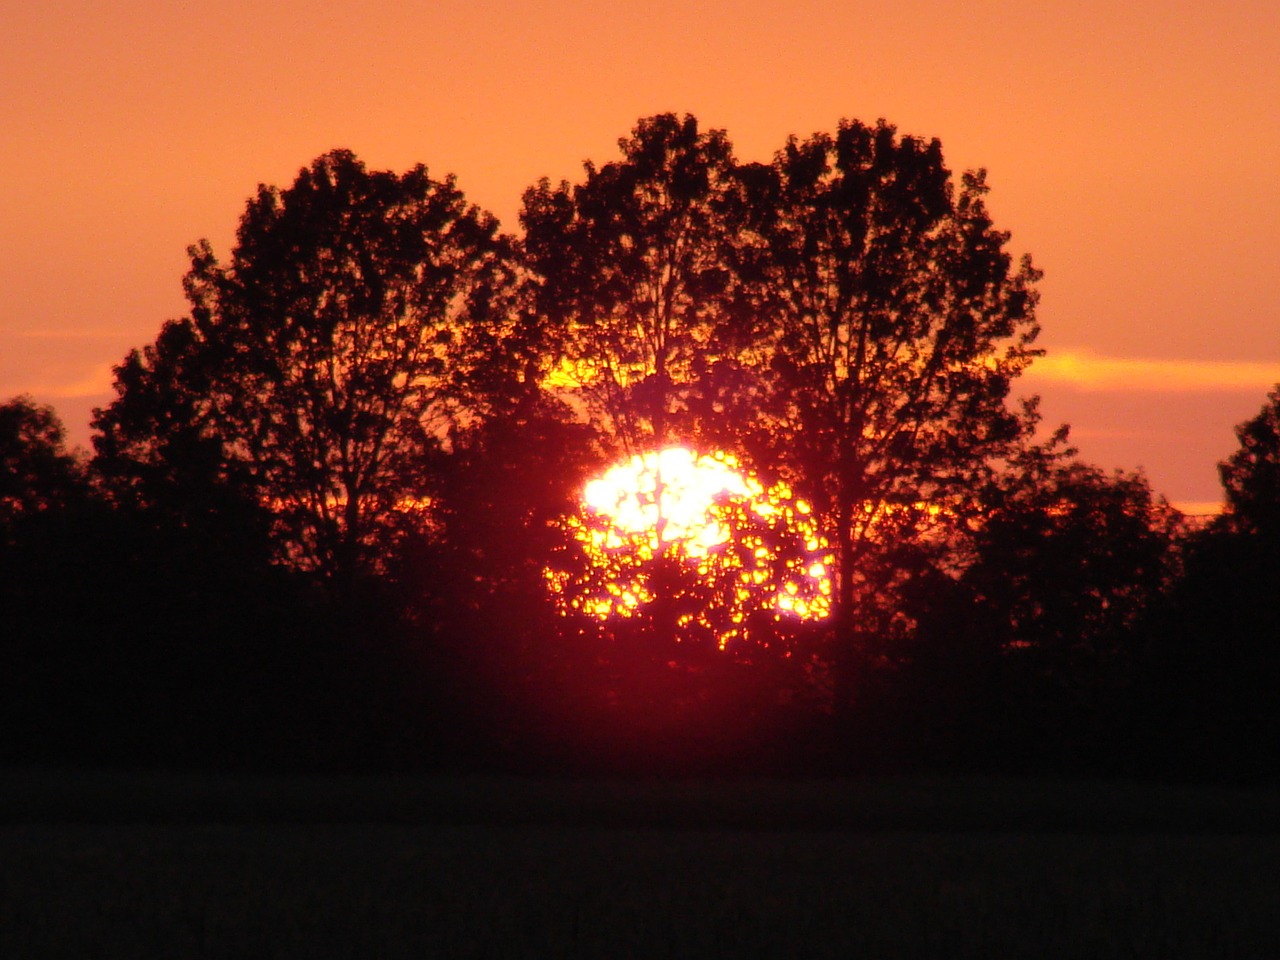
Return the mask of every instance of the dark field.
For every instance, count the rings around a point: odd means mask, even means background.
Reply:
[[[586,783],[483,779],[239,780],[169,776],[9,774],[0,793],[0,957],[1095,957],[1280,957],[1280,841],[1277,791],[979,780],[889,780],[825,783]]]

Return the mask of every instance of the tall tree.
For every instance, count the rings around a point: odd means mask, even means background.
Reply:
[[[736,190],[731,146],[723,130],[700,131],[695,117],[664,114],[640,120],[630,135],[618,141],[624,158],[599,168],[587,161],[585,181],[573,187],[566,181],[553,188],[547,179],[525,192],[521,216],[530,266],[539,278],[539,309],[561,333],[562,380],[580,390],[612,439],[628,453],[659,446],[675,440],[679,395],[706,363],[712,332],[720,319],[733,279],[728,251],[735,239]]]
[[[1035,283],[1039,275],[1026,257],[1016,265],[1005,250],[1008,234],[995,230],[982,199],[988,190],[981,170],[954,181],[938,143],[901,135],[883,121],[873,127],[845,120],[835,133],[790,141],[770,166],[743,171],[750,183],[753,230],[758,237],[758,338],[767,343],[773,381],[772,424],[766,439],[770,457],[814,506],[834,554],[837,582],[834,619],[846,666],[859,655],[856,626],[875,623],[871,600],[886,593],[906,565],[893,552],[971,501],[966,493],[991,463],[1028,435],[1035,417],[1032,405],[1007,406],[1011,382],[1036,356]]]
[[[736,543],[718,545],[710,557],[691,556],[679,536],[668,536],[668,493],[682,483],[653,453],[671,445],[735,452],[758,379],[744,361],[752,343],[737,336],[742,287],[738,271],[745,199],[729,140],[722,130],[701,131],[695,117],[664,114],[642,119],[619,143],[622,158],[598,168],[588,161],[584,182],[553,187],[545,180],[525,193],[522,220],[530,269],[536,278],[538,310],[554,333],[562,358],[549,383],[586,410],[607,453],[653,458],[638,498],[655,507],[655,549],[643,532],[605,558],[597,553],[582,569],[562,571],[566,603],[578,609],[611,607],[601,597],[627,595],[609,615],[616,639],[627,633],[641,637],[640,647],[666,664],[677,648],[685,661],[727,642],[737,655],[760,657],[768,644],[764,638],[778,628],[775,596],[804,558],[804,534],[770,525],[742,504],[719,503],[722,522],[739,521]],[[609,527],[608,520],[587,514],[578,532],[587,539]],[[750,595],[743,590],[744,564],[769,581]],[[741,642],[749,631],[758,643]]]
[[[497,348],[519,320],[517,269],[513,248],[492,217],[468,204],[452,179],[434,181],[421,165],[403,174],[369,170],[349,151],[334,151],[318,158],[285,190],[262,185],[246,207],[229,264],[220,264],[206,241],[193,247],[185,285],[192,313],[167,325],[155,345],[129,356],[117,370],[117,398],[95,420],[99,456],[119,476],[154,470],[172,478],[188,468],[245,489],[271,510],[291,561],[342,580],[374,564],[399,523],[410,522],[426,496],[424,458],[452,427],[496,404],[494,367],[513,357]]]

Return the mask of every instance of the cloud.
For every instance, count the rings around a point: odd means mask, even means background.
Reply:
[[[122,337],[119,330],[107,330],[72,328],[44,328],[10,331],[4,335],[21,340],[44,341],[117,341]]]
[[[24,383],[20,383],[16,392],[39,397],[46,397],[56,400],[79,399],[103,395],[111,392],[114,379],[112,364],[102,364],[79,376],[63,380],[46,380]]]
[[[1027,379],[1036,382],[1066,385],[1089,391],[1166,392],[1266,392],[1280,383],[1280,362],[1182,360],[1109,357],[1082,350],[1051,352],[1037,360],[1026,374]]]
[[[1219,501],[1202,501],[1177,500],[1170,502],[1172,506],[1188,517],[1198,517],[1205,518],[1219,515],[1223,510],[1223,503]]]

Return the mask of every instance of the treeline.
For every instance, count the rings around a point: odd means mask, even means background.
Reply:
[[[286,189],[263,186],[248,203],[228,262],[197,243],[185,282],[190,309],[115,368],[115,399],[95,414],[92,456],[68,453],[55,412],[18,397],[0,407],[0,629],[8,668],[0,682],[3,761],[319,769],[512,768],[532,771],[821,772],[916,768],[1255,778],[1276,775],[1280,554],[1280,392],[1240,431],[1241,450],[1222,467],[1228,512],[1206,525],[1189,525],[1136,474],[1109,474],[1076,459],[1064,428],[1044,430],[1034,399],[1014,396],[1016,377],[1035,360],[1037,271],[989,221],[983,173],[950,174],[938,144],[855,122],[784,146],[770,164],[737,162],[724,131],[701,131],[692,116],[641,119],[611,164],[587,166],[579,184],[540,182],[525,193],[519,237],[505,234],[448,179],[370,170],[345,150],[320,156]],[[805,531],[740,511],[731,540],[697,563],[658,533],[657,550],[584,549],[583,483],[618,459],[675,445],[729,455],[754,479],[804,505]],[[778,610],[777,588],[800,567],[797,540],[825,552],[825,616],[806,619]],[[606,614],[573,594],[626,579],[645,595]]]

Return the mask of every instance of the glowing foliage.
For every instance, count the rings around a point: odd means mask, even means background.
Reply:
[[[736,458],[722,453],[703,457],[679,446],[632,457],[585,485],[582,511],[567,521],[586,562],[577,570],[548,572],[548,579],[565,612],[575,611],[602,620],[648,618],[656,630],[671,633],[673,640],[709,643],[722,650],[743,641],[766,646],[783,621],[827,618],[831,609],[830,552],[817,531],[809,506],[782,483],[765,488],[757,478],[740,472]]]

